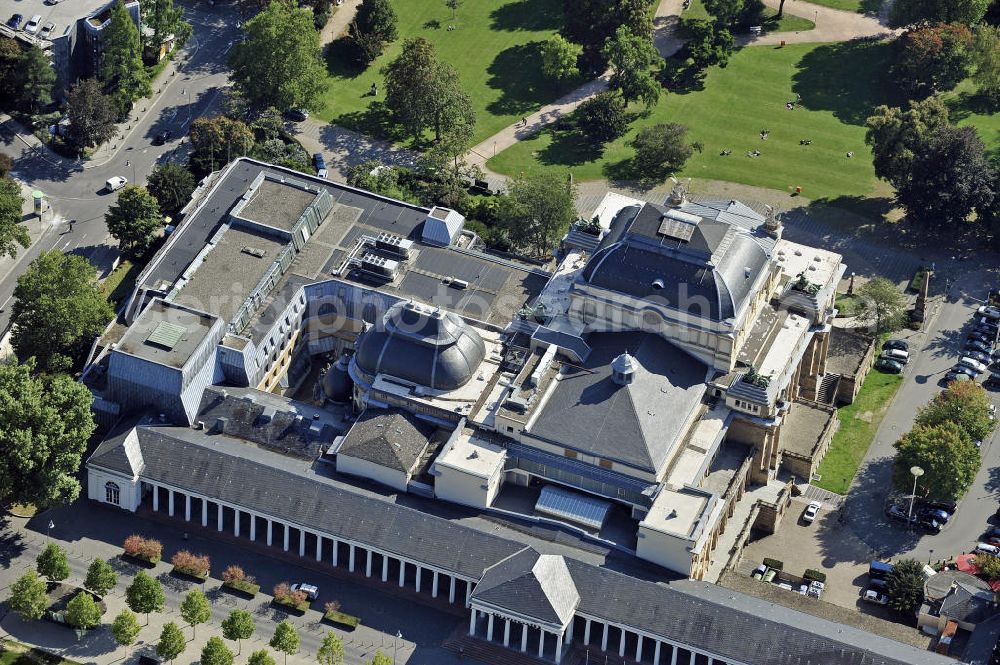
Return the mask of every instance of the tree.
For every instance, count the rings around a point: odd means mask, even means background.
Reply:
[[[468,95],[462,90],[457,72],[449,65],[438,60],[433,45],[422,37],[405,40],[400,55],[382,70],[387,91],[385,104],[395,118],[417,141],[426,129],[433,129],[436,140],[440,140],[449,127],[458,124],[467,131],[475,126],[475,115]]]
[[[389,0],[363,0],[357,11],[356,16],[349,29],[349,34],[357,49],[362,64],[366,66],[377,58],[384,51],[385,45],[397,39],[398,33],[397,27],[398,18]]]
[[[251,653],[248,659],[248,665],[277,665],[266,649],[261,649]]]
[[[241,640],[250,638],[253,634],[255,630],[255,625],[253,617],[249,612],[237,609],[232,611],[222,623],[223,636],[227,639],[237,641],[238,645],[238,654],[241,653]]]
[[[111,565],[106,561],[102,559],[95,559],[88,568],[84,586],[100,596],[104,596],[117,585],[118,579],[117,574]]]
[[[962,23],[968,25],[974,25],[980,22],[990,4],[991,0],[897,0],[892,5],[889,17],[891,27],[898,27],[927,22]]]
[[[293,625],[287,619],[280,622],[276,627],[275,632],[268,645],[285,655],[284,661],[287,665],[287,656],[297,653],[299,648],[299,636]]]
[[[316,659],[319,665],[343,665],[344,661],[344,648],[342,640],[333,632],[329,631],[324,637],[320,646],[316,654]]]
[[[6,37],[0,37],[0,97],[5,103],[12,102],[17,98],[20,84],[19,68],[22,55],[22,51],[17,40]]]
[[[196,635],[196,625],[207,622],[211,617],[211,612],[208,600],[204,593],[198,589],[193,589],[186,594],[184,599],[181,604],[180,609],[181,616],[184,620],[192,629],[192,640]]]
[[[212,636],[208,640],[201,653],[201,657],[200,661],[201,665],[232,665],[234,658],[233,654],[224,643],[222,639],[216,636]]]
[[[119,191],[116,203],[112,205],[105,215],[106,225],[111,236],[118,240],[122,251],[135,256],[142,256],[155,241],[157,232],[164,226],[163,217],[156,199],[145,188],[134,185],[128,185]]]
[[[916,425],[934,426],[949,422],[957,424],[972,441],[983,441],[991,435],[996,426],[996,421],[991,418],[990,408],[992,401],[983,387],[974,381],[952,382],[944,391],[939,393],[927,404],[917,411]]]
[[[457,10],[461,5],[461,0],[445,0],[445,3],[448,8],[452,10],[452,20],[455,20],[457,12]]]
[[[114,316],[113,308],[101,292],[96,280],[96,271],[85,257],[52,251],[42,254],[32,262],[18,280],[14,293],[15,301],[12,313],[13,332],[11,342],[20,359],[25,360],[33,356],[41,369],[51,372],[69,369],[74,361],[82,359],[94,339]],[[68,408],[75,393],[67,393],[64,404]],[[92,427],[86,430],[87,437],[92,431]]]
[[[973,60],[973,33],[968,27],[960,24],[937,24],[915,28],[906,32],[897,42],[896,62],[891,68],[891,74],[911,95],[926,96],[935,92],[950,90],[967,77]]]
[[[56,81],[56,74],[48,58],[38,45],[32,45],[23,52],[19,65],[19,76],[21,88],[19,99],[19,106],[26,111],[33,114],[50,105],[53,100],[52,94]]]
[[[0,441],[4,441],[4,454],[0,459],[0,498],[5,502],[31,503],[41,506],[72,502],[78,497],[80,486],[74,475],[79,469],[81,457],[95,428],[91,410],[93,397],[87,388],[70,377],[62,374],[34,376],[35,365],[33,361],[22,363],[0,363]]]
[[[128,647],[134,644],[141,629],[135,614],[127,608],[123,608],[120,613],[116,616],[111,625],[111,633],[117,644],[124,647],[125,651],[126,659],[128,655]]]
[[[150,613],[162,611],[165,603],[165,594],[161,583],[141,570],[126,589],[126,604],[133,612],[146,614],[146,624],[148,625]],[[176,627],[171,621],[170,625]]]
[[[64,580],[70,576],[70,569],[66,553],[59,545],[50,542],[39,555],[36,561],[36,569],[39,574],[51,581],[59,581]]]
[[[34,570],[28,570],[11,585],[8,606],[26,620],[36,620],[41,618],[48,604],[47,585]]]
[[[542,71],[545,77],[554,80],[563,80],[570,79],[579,75],[578,61],[583,52],[582,46],[569,41],[557,33],[556,35],[541,44],[541,57]]]
[[[716,18],[716,23],[721,26],[730,26],[735,24],[744,10],[744,0],[704,0],[704,6],[707,12]]]
[[[659,98],[661,87],[650,71],[652,67],[662,67],[663,61],[650,38],[635,35],[622,25],[606,44],[603,53],[613,70],[609,83],[610,87],[620,90],[626,103],[639,99],[649,108],[653,106]]]
[[[392,659],[381,651],[382,650],[377,650],[373,658],[369,661],[368,665],[392,665]]]
[[[0,179],[7,178],[13,168],[13,161],[11,157],[5,153],[0,153]]]
[[[319,35],[315,28],[311,11],[307,8],[299,8],[289,0],[276,0],[243,26],[245,38],[234,46],[230,54],[231,77],[250,102],[261,108],[272,106],[281,109],[294,108],[316,108],[325,88],[325,69],[321,60]]]
[[[192,123],[190,131],[191,149],[191,165],[195,172],[203,174],[211,172],[232,160],[248,154],[254,146],[254,135],[248,126],[241,121],[231,119],[225,116],[215,116],[207,118],[199,118]]]
[[[156,652],[159,657],[171,662],[185,650],[186,646],[186,641],[180,628],[173,622],[168,622],[162,629],[159,640],[156,645]]]
[[[597,143],[602,144],[622,136],[628,130],[628,119],[625,102],[619,93],[612,91],[605,91],[583,102],[575,112],[576,125],[582,132],[587,140]]]
[[[161,46],[173,34],[176,45],[183,44],[191,34],[193,28],[183,20],[183,9],[174,6],[173,0],[149,0],[140,5],[142,16],[142,24],[148,29],[145,34],[145,43],[147,50],[158,58]]]
[[[975,555],[974,563],[981,575],[991,582],[1000,578],[1000,557],[985,553],[980,553]]]
[[[15,258],[17,254],[17,246],[25,248],[30,247],[30,238],[26,229],[21,225],[24,200],[20,185],[8,177],[2,177],[0,181],[0,257],[7,256]]]
[[[972,50],[973,68],[972,80],[977,85],[979,93],[995,104],[1000,103],[1000,27],[984,24],[977,27],[974,34],[974,41]]]
[[[103,52],[101,66],[101,77],[108,91],[113,91],[119,117],[125,116],[130,110],[137,99],[150,95],[152,91],[150,81],[142,60],[142,48],[139,31],[123,0],[118,0],[111,6],[110,21],[102,33]]]
[[[67,139],[80,150],[102,144],[112,138],[116,132],[115,123],[118,113],[113,97],[104,93],[96,79],[80,79],[68,92],[67,117],[70,121]]]
[[[67,603],[65,611],[65,618],[67,623],[74,627],[85,630],[97,627],[101,622],[102,611],[100,607],[91,595],[85,591],[81,591]]]
[[[866,121],[866,143],[872,147],[875,172],[878,177],[887,181],[898,189],[909,177],[914,156],[921,148],[931,133],[948,124],[948,111],[941,98],[934,96],[921,101],[911,101],[907,111],[895,107],[879,106]]]
[[[911,558],[900,560],[894,563],[893,570],[886,576],[888,603],[889,608],[901,613],[910,613],[923,601],[923,591],[925,579],[923,573],[923,565],[920,561]]]
[[[703,69],[713,65],[726,66],[734,48],[734,40],[728,28],[714,26],[710,21],[700,20],[692,20],[687,22],[688,40],[685,45],[688,55],[698,69]]]
[[[662,181],[672,172],[680,169],[695,150],[701,150],[700,144],[687,142],[687,127],[676,123],[660,123],[642,129],[635,137],[631,144],[635,151],[633,162],[641,180],[652,181]]]
[[[858,317],[861,322],[873,327],[875,332],[879,334],[896,329],[902,324],[905,312],[906,302],[902,294],[893,282],[883,277],[878,277],[864,284],[858,291],[861,301],[861,307]]]
[[[576,217],[575,201],[575,188],[568,180],[557,174],[546,173],[531,175],[519,175],[509,182],[507,195],[500,200],[499,225],[506,230],[514,246],[531,248],[538,256],[546,254]]]
[[[174,215],[188,202],[195,187],[194,176],[188,168],[181,164],[170,162],[163,162],[154,169],[147,179],[146,189],[156,200],[161,211],[165,214]]]
[[[980,451],[956,423],[949,422],[933,426],[918,425],[896,442],[895,447],[897,451],[894,462],[893,477],[896,488],[908,494],[912,491],[913,477],[909,469],[917,465],[925,471],[919,479],[917,492],[931,499],[958,500],[963,496],[973,481],[980,466]]]

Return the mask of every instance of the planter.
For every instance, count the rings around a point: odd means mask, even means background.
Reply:
[[[200,582],[205,582],[209,576],[209,571],[203,571],[184,567],[174,566],[172,570],[172,575],[194,579]]]
[[[281,609],[299,614],[302,614],[309,609],[310,605],[309,601],[303,601],[302,603],[296,604],[290,601],[285,601],[277,599],[272,599],[272,604],[278,608]]]
[[[338,611],[333,612],[326,612],[323,616],[324,621],[346,627],[354,630],[361,622],[360,618]]]
[[[121,555],[122,558],[139,564],[147,568],[153,568],[161,559],[161,557],[147,557],[141,554],[133,554],[125,552]]]
[[[260,591],[260,586],[254,583],[243,581],[236,582],[223,582],[222,587],[230,592],[247,597],[252,598]]]

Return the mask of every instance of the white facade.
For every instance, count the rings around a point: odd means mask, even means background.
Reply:
[[[336,465],[338,472],[367,478],[389,487],[405,492],[410,478],[410,474],[365,460],[338,453]]]
[[[141,502],[141,484],[139,480],[101,470],[88,469],[88,498],[94,501],[114,505],[126,510],[134,512]]]
[[[469,435],[461,434],[447,444],[437,458],[434,465],[435,482],[434,483],[435,497],[452,502],[486,509],[491,506],[502,486],[504,461],[507,455],[502,448],[479,440],[470,439]]]

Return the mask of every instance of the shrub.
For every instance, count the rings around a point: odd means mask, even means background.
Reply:
[[[199,577],[206,577],[210,569],[210,558],[206,555],[195,555],[186,550],[180,550],[172,556],[171,562],[176,569],[180,572]]]
[[[324,604],[324,609],[326,613],[335,613],[340,611],[341,605],[340,601],[332,600],[334,601],[329,601]]]
[[[770,558],[763,558],[763,564],[769,568],[779,571],[783,570],[783,563],[782,561]]]
[[[812,569],[806,569],[803,575],[803,579],[808,580],[814,580],[822,583],[826,583],[826,574],[820,571]]]
[[[158,541],[154,539],[148,539],[138,535],[133,534],[126,538],[123,545],[124,550],[127,555],[143,559],[155,564],[161,559],[162,553],[162,544]]]
[[[247,579],[245,572],[239,565],[230,565],[222,572],[222,580],[227,583],[236,583],[244,581]]]
[[[259,586],[253,576],[246,575],[244,570],[239,566],[235,565],[231,565],[225,569],[222,575],[224,585],[252,596],[259,592]]]
[[[297,608],[307,602],[307,595],[302,591],[293,591],[287,582],[282,582],[274,587],[273,592],[274,600],[282,604],[293,606]]]

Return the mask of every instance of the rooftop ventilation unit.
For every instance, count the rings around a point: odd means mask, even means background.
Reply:
[[[181,340],[186,331],[185,327],[177,324],[165,321],[160,321],[146,339],[147,344],[158,346],[167,350],[172,350]]]
[[[522,414],[526,413],[528,409],[528,402],[524,398],[513,396],[505,400],[504,407],[511,411]]]
[[[377,249],[389,252],[400,256],[404,259],[409,258],[409,254],[414,242],[397,235],[383,232],[377,236],[375,244]]]
[[[371,252],[367,252],[362,257],[360,261],[360,266],[363,271],[389,279],[394,279],[398,272],[399,264],[397,261],[375,254]]]
[[[241,249],[241,253],[247,254],[256,258],[264,258],[266,255],[266,251],[262,249],[250,246],[246,246]]]

